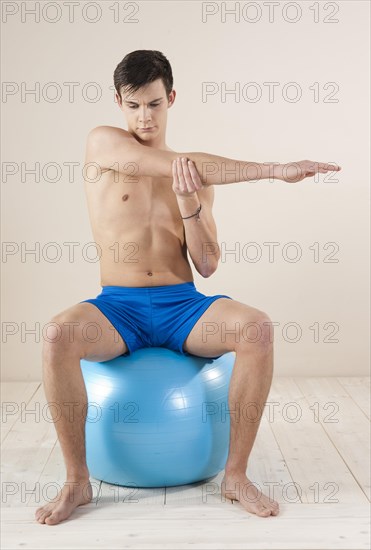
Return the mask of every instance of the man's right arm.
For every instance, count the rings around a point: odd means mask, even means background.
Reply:
[[[172,161],[179,157],[185,157],[193,161],[204,185],[226,184],[260,179],[273,178],[273,165],[241,161],[201,152],[188,152],[180,153],[171,151],[161,150],[143,145],[136,140],[130,133],[123,129],[107,126],[98,126],[88,133],[86,156],[86,162],[97,163],[102,171],[113,170],[124,175],[134,177],[147,176],[172,178]]]
[[[184,157],[193,161],[203,185],[217,185],[265,179],[277,179],[292,183],[300,181],[306,177],[311,177],[318,173],[326,173],[330,171],[337,171],[342,168],[334,164],[323,163],[315,161],[305,160],[287,164],[247,162],[201,152],[189,152],[181,153],[157,149],[141,144],[128,132],[123,129],[109,126],[99,126],[90,131],[88,136],[86,158],[88,162],[97,162],[102,171],[113,170],[120,174],[134,178],[142,176],[165,177],[172,178],[172,161],[180,157]]]

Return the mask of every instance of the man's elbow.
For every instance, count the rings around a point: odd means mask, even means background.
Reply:
[[[203,278],[209,278],[217,269],[218,264],[217,263],[215,264],[211,264],[213,265],[208,264],[206,269],[200,271],[200,275],[201,274]]]

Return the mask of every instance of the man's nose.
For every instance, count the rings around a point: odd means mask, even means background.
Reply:
[[[142,122],[146,122],[150,120],[151,118],[150,111],[147,107],[143,106],[141,107],[139,107],[139,120]]]

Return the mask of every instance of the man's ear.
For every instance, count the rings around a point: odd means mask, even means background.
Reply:
[[[170,92],[168,102],[168,108],[170,108],[173,104],[175,100],[176,95],[176,91],[174,89]]]
[[[116,90],[115,96],[117,104],[118,102],[119,107],[123,106],[122,105],[122,100],[120,96],[118,94]]]

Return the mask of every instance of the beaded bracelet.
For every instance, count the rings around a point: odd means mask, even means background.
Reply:
[[[200,203],[200,205],[197,210],[193,215],[185,217],[182,217],[182,219],[187,219],[192,217],[197,216],[197,219],[199,219],[199,213],[201,210],[202,205]]]

